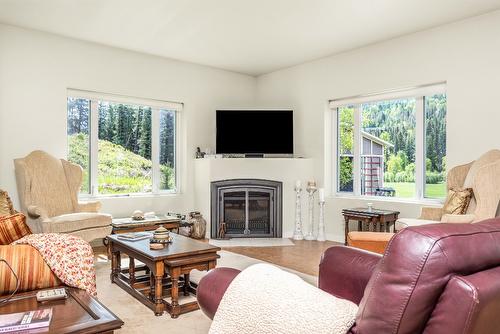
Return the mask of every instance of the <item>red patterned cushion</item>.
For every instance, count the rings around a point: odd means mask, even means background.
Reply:
[[[26,223],[26,218],[21,212],[16,214],[2,217],[0,217],[0,245],[7,245],[23,237],[32,233],[30,229]]]

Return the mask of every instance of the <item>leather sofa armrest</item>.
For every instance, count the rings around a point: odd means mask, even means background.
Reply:
[[[101,208],[101,202],[97,201],[91,201],[87,202],[79,202],[78,205],[77,211],[80,212],[93,212],[98,213]]]
[[[233,280],[240,272],[238,269],[221,267],[209,271],[199,282],[197,290],[197,299],[201,310],[211,319],[213,319],[222,298],[225,292]]]
[[[383,256],[356,248],[341,246],[334,246],[324,251],[319,267],[319,288],[337,297],[349,300],[357,304],[361,301],[367,284],[372,274],[375,267]]]
[[[421,214],[419,218],[420,219],[427,220],[440,221],[443,214],[443,209],[439,207],[422,207],[421,210]]]

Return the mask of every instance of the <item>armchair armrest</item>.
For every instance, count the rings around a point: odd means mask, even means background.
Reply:
[[[99,211],[101,207],[101,202],[97,201],[91,201],[87,202],[78,202],[77,212],[94,212],[96,213],[99,212]]]
[[[443,209],[439,207],[422,207],[421,210],[421,214],[419,218],[420,219],[438,221],[440,221],[443,214]]]
[[[28,216],[33,219],[39,219],[42,221],[48,221],[50,220],[48,216],[48,214],[46,210],[38,206],[34,205],[30,205],[27,209]]]
[[[357,304],[361,301],[367,284],[372,274],[375,267],[383,256],[355,248],[343,246],[334,246],[324,251],[319,267],[319,288],[337,297],[349,300]]]

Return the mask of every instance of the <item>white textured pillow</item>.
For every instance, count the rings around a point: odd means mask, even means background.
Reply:
[[[354,323],[358,306],[350,301],[335,297],[303,281],[299,276],[287,272],[269,264],[257,264],[249,267],[236,276],[226,291],[215,315],[209,333],[213,334],[300,334],[304,333],[319,334],[345,334]]]

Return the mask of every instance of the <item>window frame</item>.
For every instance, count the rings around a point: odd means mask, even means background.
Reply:
[[[331,127],[333,136],[332,141],[334,144],[333,150],[332,175],[332,194],[336,197],[365,199],[397,202],[422,203],[442,203],[445,198],[437,198],[425,197],[426,177],[426,150],[425,97],[440,94],[446,94],[446,81],[434,84],[424,85],[416,87],[392,90],[374,94],[369,94],[331,100],[329,102],[329,108],[332,114],[332,123]],[[416,136],[415,141],[415,196],[410,198],[400,197],[387,197],[361,194],[361,160],[362,152],[361,119],[361,106],[366,103],[411,98],[415,99]],[[353,150],[353,192],[345,192],[339,191],[339,178],[340,174],[339,165],[340,148],[341,148],[339,128],[339,108],[350,106],[354,109],[353,118],[354,127]]]
[[[89,121],[89,193],[80,193],[78,198],[106,198],[129,197],[146,197],[151,196],[174,195],[180,194],[181,190],[181,178],[179,171],[179,164],[181,161],[181,147],[179,138],[181,129],[181,112],[183,108],[183,103],[133,97],[123,95],[73,89],[68,89],[66,99],[70,98],[83,99],[88,99],[90,104]],[[98,159],[99,111],[98,109],[99,101],[123,104],[138,105],[146,106],[151,108],[151,150],[152,172],[152,192],[148,193],[104,194],[99,194],[98,189]],[[160,183],[161,179],[160,172],[160,110],[174,111],[174,127],[175,131],[174,136],[174,161],[175,187],[172,189],[160,190]],[[66,121],[68,116],[66,105]],[[70,144],[67,140],[67,150]]]

